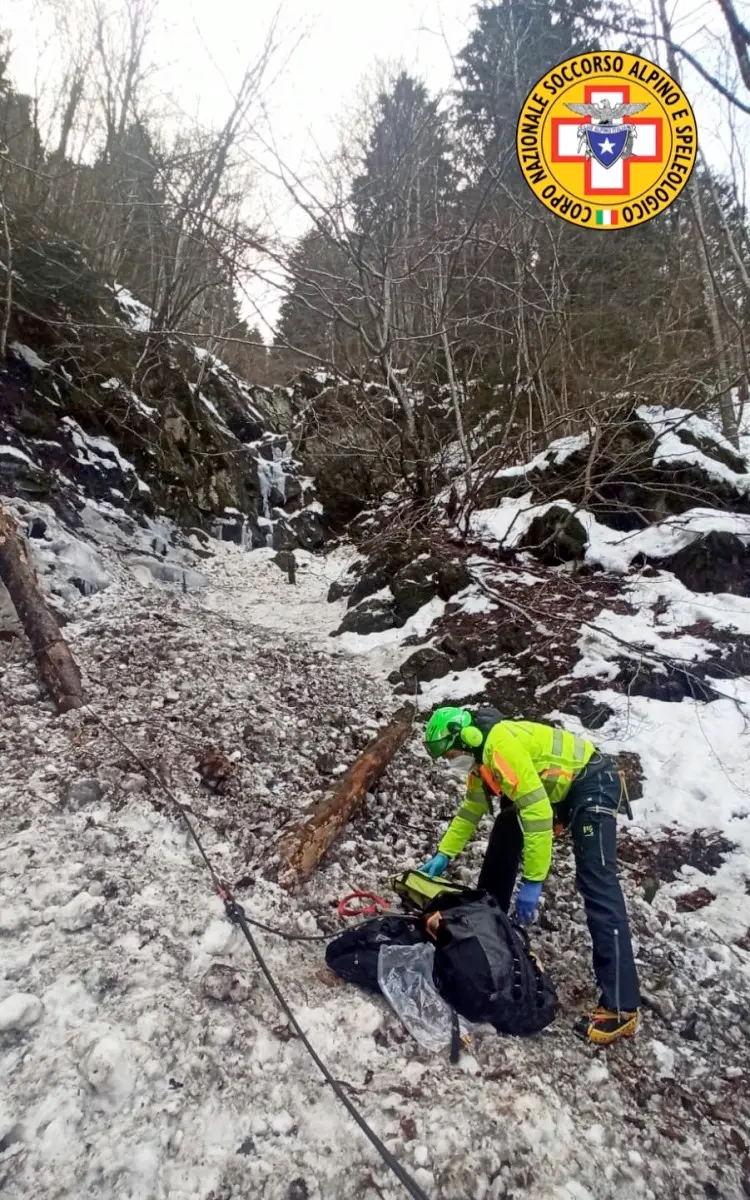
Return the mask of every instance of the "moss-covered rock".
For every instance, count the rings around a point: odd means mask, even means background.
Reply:
[[[701,593],[713,592],[750,596],[750,548],[736,534],[720,531],[711,531],[670,557],[656,560],[655,564],[661,569],[672,571],[682,583],[693,591]]]
[[[555,565],[572,561],[580,561],[584,559],[588,540],[584,525],[568,509],[558,505],[554,505],[534,518],[519,544],[520,548],[527,549],[537,558],[546,565]]]

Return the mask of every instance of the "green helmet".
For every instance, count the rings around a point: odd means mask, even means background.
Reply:
[[[468,710],[457,707],[443,707],[436,710],[428,722],[425,731],[425,743],[428,754],[433,758],[437,758],[454,748],[460,737],[461,730],[471,725],[471,715]]]

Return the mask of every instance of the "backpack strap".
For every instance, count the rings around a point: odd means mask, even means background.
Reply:
[[[455,1008],[451,1008],[451,1030],[450,1063],[456,1065],[459,1061],[461,1046],[460,1026],[458,1014]]]
[[[513,992],[514,1000],[518,1003],[522,998],[523,993],[522,984],[521,960],[514,949],[513,956]]]
[[[530,952],[530,940],[526,929],[515,921],[511,921],[511,926],[521,942],[522,942],[527,952]]]
[[[536,999],[537,1007],[541,1007],[545,1004],[544,989],[544,981],[542,973],[537,960],[531,948],[530,940],[526,929],[512,921],[512,927],[517,934],[524,947],[528,959],[533,969],[535,975],[536,991]]]

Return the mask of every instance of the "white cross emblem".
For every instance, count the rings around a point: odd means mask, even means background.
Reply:
[[[630,162],[662,162],[662,118],[629,117],[627,122],[636,126],[637,130],[633,153],[629,159],[621,160],[606,169],[592,157],[588,158],[579,137],[581,128],[589,122],[585,119],[552,117],[552,162],[581,162],[584,166],[584,181],[583,194],[586,198],[601,195],[630,195]],[[611,104],[628,103],[630,90],[628,86],[610,89],[587,86],[585,90],[585,103],[596,103],[606,98]],[[606,154],[606,140],[600,149]]]

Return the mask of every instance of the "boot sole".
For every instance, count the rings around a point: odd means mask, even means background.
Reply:
[[[607,1032],[593,1028],[588,1031],[586,1035],[586,1040],[595,1045],[608,1045],[622,1038],[631,1038],[635,1035],[638,1024],[637,1019],[634,1020],[612,1032]]]

